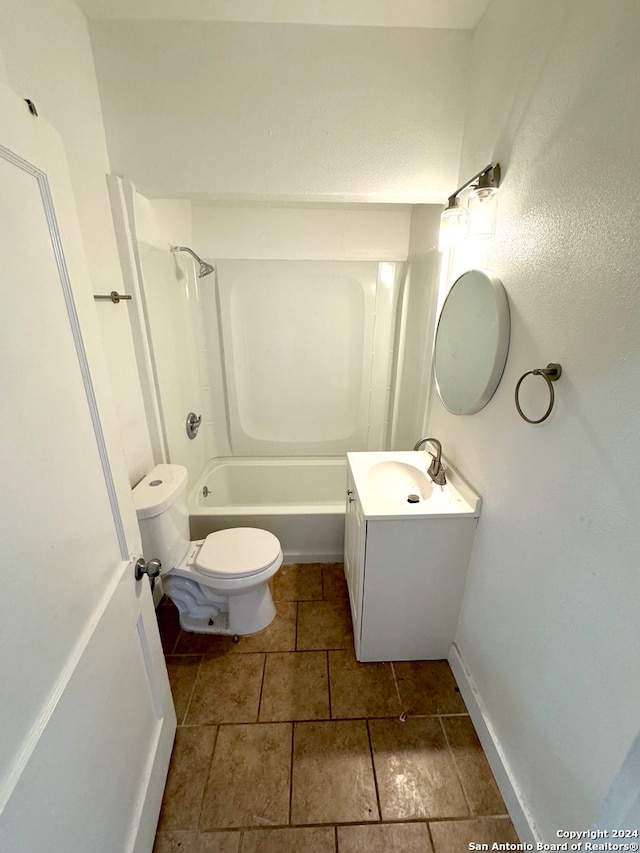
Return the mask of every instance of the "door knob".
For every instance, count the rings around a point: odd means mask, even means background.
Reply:
[[[161,561],[157,559],[153,559],[147,562],[142,557],[136,561],[134,570],[135,578],[138,582],[146,574],[152,579],[156,578],[160,573],[161,567]]]

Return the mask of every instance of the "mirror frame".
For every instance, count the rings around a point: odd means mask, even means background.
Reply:
[[[506,291],[500,279],[490,271],[485,269],[472,269],[464,272],[456,280],[450,289],[440,311],[434,342],[433,355],[433,370],[437,393],[444,407],[453,414],[462,416],[474,414],[486,406],[495,393],[503,375],[510,345],[510,314],[509,303]],[[479,392],[475,401],[467,410],[458,412],[449,408],[443,396],[436,368],[437,345],[441,322],[449,299],[457,284],[471,273],[482,275],[492,287],[496,310],[496,317],[498,332],[498,339],[492,369],[485,386]]]

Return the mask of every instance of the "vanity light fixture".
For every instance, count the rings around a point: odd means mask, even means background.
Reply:
[[[454,248],[466,233],[467,225],[467,211],[460,206],[460,199],[456,196],[449,198],[447,206],[442,212],[440,221],[439,244],[439,251],[443,252]]]
[[[476,238],[489,237],[495,234],[497,206],[497,191],[500,183],[501,171],[498,162],[487,166],[456,190],[448,199],[447,205],[441,216],[439,247],[441,252],[451,249],[466,235],[467,219],[468,221],[468,236]],[[468,203],[468,213],[460,204],[460,196],[467,188],[472,190]]]

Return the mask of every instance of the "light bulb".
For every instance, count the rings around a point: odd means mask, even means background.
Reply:
[[[467,220],[467,215],[466,210],[457,206],[457,199],[454,205],[447,207],[441,214],[438,251],[443,252],[455,248],[465,235]]]
[[[495,235],[497,214],[497,187],[480,187],[471,193],[468,204],[469,218],[469,238],[487,238]]]

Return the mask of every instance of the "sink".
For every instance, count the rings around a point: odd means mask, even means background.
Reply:
[[[443,486],[434,484],[426,472],[432,460],[430,453],[423,451],[378,451],[348,452],[347,457],[353,491],[349,496],[349,500],[358,499],[364,518],[423,518],[440,519],[469,516],[478,517],[480,513],[481,501],[480,497],[447,460],[443,460],[446,469],[447,483]],[[410,495],[417,497],[415,501],[407,501]]]
[[[423,471],[411,464],[395,460],[389,460],[374,463],[368,471],[368,484],[383,497],[403,503],[417,503],[427,500],[434,490],[431,481]]]

